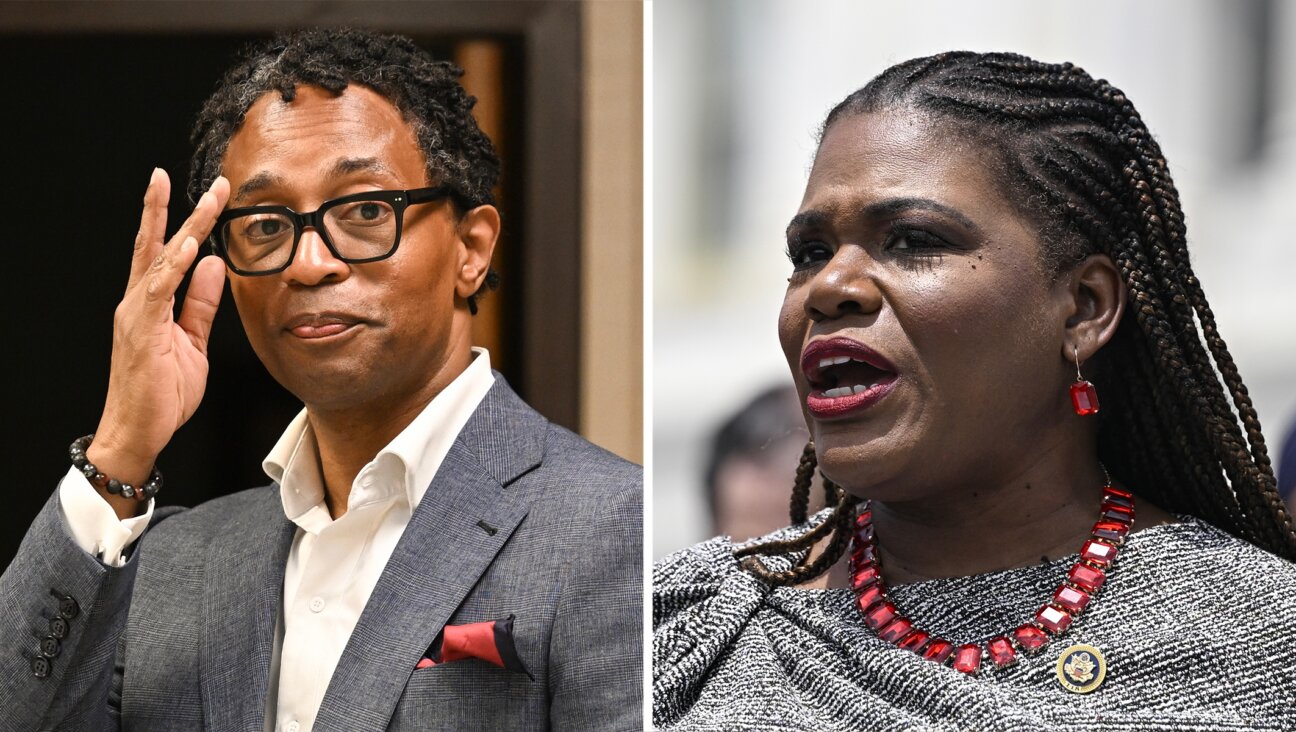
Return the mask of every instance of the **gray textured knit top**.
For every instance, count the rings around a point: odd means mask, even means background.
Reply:
[[[1106,585],[1070,628],[1035,655],[1020,654],[1016,665],[970,677],[878,639],[864,626],[849,589],[771,588],[738,568],[730,541],[717,538],[667,557],[654,567],[653,714],[655,725],[673,730],[1140,730],[1296,730],[1296,566],[1197,520],[1185,517],[1184,523],[1150,527],[1131,535],[1114,564]],[[921,628],[958,642],[980,641],[1024,623],[1045,602],[1077,559],[1076,555],[1046,564],[968,577],[927,581],[889,588],[890,598]],[[1107,678],[1097,690],[1082,696],[1062,689],[1054,670],[1061,651],[1074,643],[1092,644],[1106,655]]]

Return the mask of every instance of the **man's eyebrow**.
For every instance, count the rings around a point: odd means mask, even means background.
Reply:
[[[363,157],[361,158],[343,158],[336,161],[328,174],[332,177],[339,177],[358,172],[369,172],[392,173],[391,169],[377,157]]]
[[[358,172],[392,173],[391,169],[379,159],[374,157],[362,157],[360,158],[342,158],[337,160],[329,170],[328,177],[335,178]],[[252,194],[270,187],[283,185],[284,179],[267,171],[263,171],[251,177],[240,186],[231,201],[240,201]]]
[[[883,200],[868,205],[859,210],[858,215],[866,219],[889,218],[908,211],[921,210],[936,212],[953,220],[973,233],[979,235],[982,231],[971,219],[957,209],[933,200],[919,197],[902,197]],[[798,228],[819,228],[827,225],[831,218],[828,213],[820,210],[811,210],[794,215],[787,228],[787,234]]]
[[[240,186],[233,197],[231,201],[239,201],[256,192],[283,183],[282,179],[268,172],[263,171],[251,177]]]

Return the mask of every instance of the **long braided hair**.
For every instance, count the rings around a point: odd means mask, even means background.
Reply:
[[[1105,399],[1099,422],[1098,456],[1113,476],[1167,510],[1196,516],[1275,554],[1296,561],[1296,530],[1279,494],[1257,415],[1189,260],[1183,212],[1163,154],[1127,96],[1104,80],[1096,80],[1071,63],[1047,64],[1017,54],[952,52],[898,63],[841,102],[826,117],[819,138],[842,116],[905,108],[931,117],[943,130],[986,146],[996,181],[1039,229],[1044,269],[1055,276],[1092,253],[1110,255],[1128,287],[1127,311],[1113,338],[1094,359],[1094,378]],[[839,559],[849,543],[857,499],[825,480],[830,517],[800,538],[749,545],[738,552],[747,570],[773,584],[798,584],[819,575]],[[809,445],[798,467],[791,508],[792,523],[805,523],[810,483],[816,466],[813,445]],[[772,571],[757,555],[786,555],[801,553],[790,570]],[[810,547],[831,532],[828,549],[812,559]]]

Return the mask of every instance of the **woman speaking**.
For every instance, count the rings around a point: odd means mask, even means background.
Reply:
[[[786,229],[790,275],[778,330],[812,436],[797,470],[789,528],[738,546],[721,537],[672,555],[654,568],[654,723],[682,730],[1080,729],[1084,730],[1296,729],[1296,565],[1296,533],[1279,497],[1256,413],[1189,262],[1183,211],[1160,149],[1125,94],[1070,64],[1047,64],[1013,54],[947,53],[897,64],[840,103],[826,118],[802,203]],[[823,474],[829,510],[807,517],[809,491],[816,467]],[[821,590],[799,588],[841,562],[847,569],[839,586]]]

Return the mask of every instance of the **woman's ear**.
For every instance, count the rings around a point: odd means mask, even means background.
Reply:
[[[1127,295],[1126,285],[1117,267],[1106,254],[1094,254],[1087,257],[1072,268],[1069,274],[1059,279],[1059,286],[1065,286],[1066,310],[1064,350],[1063,357],[1069,361],[1077,359],[1082,362],[1090,358],[1113,337],[1124,313]]]
[[[461,217],[456,228],[460,243],[456,287],[456,293],[459,298],[467,299],[478,291],[488,272],[494,248],[500,232],[500,217],[497,209],[490,205],[483,205],[470,210]]]

